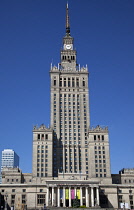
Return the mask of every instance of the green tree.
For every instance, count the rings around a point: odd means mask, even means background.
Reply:
[[[76,197],[73,201],[73,207],[76,208],[80,207],[80,202],[77,196]]]

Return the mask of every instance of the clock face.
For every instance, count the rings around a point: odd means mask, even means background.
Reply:
[[[67,44],[66,47],[66,49],[71,49],[71,45],[69,44]]]

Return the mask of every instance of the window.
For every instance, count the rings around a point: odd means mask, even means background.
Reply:
[[[129,199],[132,200],[133,200],[133,196],[131,195],[129,195]]]
[[[68,87],[70,87],[70,78],[68,78]]]
[[[15,201],[15,195],[11,195],[11,205],[14,205]]]
[[[22,195],[22,204],[25,204],[26,202],[26,195]]]
[[[48,138],[48,134],[46,134],[46,141]]]
[[[75,85],[74,82],[74,78],[72,78],[72,87],[76,86]]]
[[[83,79],[83,87],[85,87],[85,81]]]
[[[56,86],[56,79],[54,79],[54,86]]]
[[[79,78],[77,78],[76,81],[76,86],[79,87]]]
[[[131,205],[133,205],[133,201],[131,199],[130,204]]]
[[[60,78],[60,88],[62,85],[62,78]]]
[[[120,195],[118,196],[119,200],[122,200],[122,195]]]
[[[22,189],[22,192],[26,192],[26,189]]]
[[[66,78],[64,78],[64,87],[66,87]]]

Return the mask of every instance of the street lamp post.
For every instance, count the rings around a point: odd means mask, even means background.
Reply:
[[[7,201],[8,195],[6,191],[5,196],[5,210],[7,210]]]
[[[124,199],[123,205],[123,209],[125,210],[125,201]]]

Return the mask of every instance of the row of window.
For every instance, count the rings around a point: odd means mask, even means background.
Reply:
[[[37,157],[40,158],[40,157],[43,158],[45,157],[46,158],[49,156],[47,154],[43,155],[45,154],[37,154]]]
[[[103,168],[101,167],[106,168],[106,164],[95,164],[95,167],[98,168]]]
[[[39,164],[41,163],[37,163],[37,167],[39,168],[40,166],[43,167],[44,167],[44,163]],[[45,159],[45,162],[48,162],[48,159]]]
[[[45,202],[45,194],[37,194],[37,204],[44,204]],[[26,196],[24,193],[21,197],[22,201],[22,204],[26,204],[27,198],[26,200]],[[15,194],[11,195],[11,203],[12,205],[15,204],[15,195],[13,195]],[[43,189],[40,189],[40,192],[43,192]],[[15,191],[14,190],[14,192],[15,192]]]
[[[123,193],[121,189],[119,189],[118,192],[119,194]],[[131,190],[129,190],[130,195],[132,193],[134,192]],[[120,198],[122,196],[121,194]]]
[[[105,155],[95,155],[95,159],[99,158],[100,159],[101,158],[105,159]]]
[[[97,150],[97,149],[99,150],[103,149],[101,150],[105,150],[105,147],[103,146],[94,146],[94,149]]]
[[[11,195],[11,205],[14,205],[15,203],[15,195]],[[27,201],[26,196],[27,195],[22,195],[22,199],[21,197],[22,201],[22,204],[26,204],[26,199]]]
[[[38,148],[37,153],[48,153],[48,150],[42,150],[44,149],[40,150]]]
[[[96,172],[106,172],[106,169],[96,169]]]
[[[69,56],[63,55],[62,58],[63,61],[74,61],[75,60],[75,56],[73,55],[70,56],[68,55]]]
[[[130,208],[133,209],[133,196],[131,195],[129,195],[129,198]],[[124,203],[124,200],[122,195],[118,195],[119,204],[120,203]]]
[[[47,172],[48,170],[48,168],[43,169],[45,168],[43,168],[39,169],[41,168],[37,168],[37,172],[42,171],[40,172],[45,172],[43,171]]]
[[[12,183],[10,182],[15,183],[16,182],[17,183],[21,180],[17,179],[7,179],[7,183],[8,182]],[[26,182],[25,178],[23,181],[24,182]],[[32,182],[31,178],[29,181],[30,182]]]
[[[106,160],[95,160],[95,163],[106,163]]]
[[[105,151],[99,151],[101,150],[97,151],[95,149],[95,154],[98,154],[96,153],[101,154],[105,154]]]
[[[94,141],[98,140],[99,142],[100,140],[104,141],[104,135],[94,135]]]
[[[3,193],[6,191],[3,189],[0,191]],[[22,192],[26,192],[26,189],[22,189]],[[12,192],[15,192],[17,190],[13,189],[12,188]]]
[[[106,174],[97,174],[96,172],[96,177],[106,177]]]
[[[80,85],[80,79],[78,78],[60,78],[59,85],[61,87],[79,87]],[[82,87],[85,87],[86,86],[85,79],[84,77],[81,84]],[[57,85],[57,81],[55,76],[53,80],[53,85],[56,86]]]
[[[44,149],[45,146],[46,150],[48,148],[47,144],[46,146],[42,145],[38,145],[37,148],[39,149],[40,148]]]
[[[37,139],[40,140],[48,140],[48,134],[38,134]]]
[[[45,161],[45,159],[37,159],[37,162],[40,163],[44,163]],[[46,167],[49,165],[45,164],[45,168]]]
[[[126,180],[125,178],[124,183],[134,183],[134,179],[131,180],[131,179]]]
[[[37,177],[47,177],[49,175],[46,173],[37,173]]]

